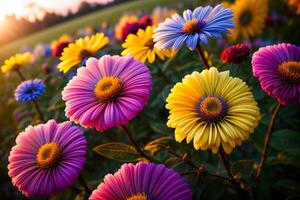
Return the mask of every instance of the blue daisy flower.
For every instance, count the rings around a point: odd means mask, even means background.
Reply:
[[[192,50],[197,47],[198,43],[208,44],[208,37],[221,38],[221,33],[229,33],[228,28],[234,28],[233,17],[233,13],[231,9],[224,8],[222,4],[220,4],[213,8],[214,7],[209,6],[196,8],[194,11],[188,10],[183,11],[183,17],[177,14],[173,14],[171,18],[166,19],[163,23],[159,24],[155,31],[153,38],[155,43],[156,41],[155,47],[159,49],[164,49],[173,48],[175,51],[182,47],[185,43],[188,48]]]
[[[15,91],[15,97],[16,101],[21,102],[27,102],[32,101],[36,99],[40,96],[45,92],[45,85],[40,79],[36,79],[34,80],[30,80],[24,81],[20,84],[18,86]]]

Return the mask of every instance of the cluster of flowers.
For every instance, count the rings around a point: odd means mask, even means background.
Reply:
[[[62,99],[66,102],[65,114],[70,121],[58,123],[53,120],[34,126],[27,127],[16,139],[16,144],[10,152],[8,170],[13,183],[25,196],[49,196],[63,191],[75,182],[84,166],[88,143],[81,128],[71,124],[74,122],[85,128],[94,128],[99,131],[104,131],[113,127],[126,125],[143,109],[148,100],[152,85],[151,73],[145,63],[153,63],[157,57],[161,59],[172,58],[183,45],[198,52],[206,69],[200,72],[195,71],[185,76],[182,81],[175,84],[166,100],[166,107],[169,112],[167,126],[175,129],[174,133],[176,142],[192,142],[196,150],[210,150],[215,154],[223,150],[228,154],[250,136],[260,121],[260,109],[250,89],[243,80],[229,75],[229,71],[220,72],[217,68],[210,66],[203,55],[201,46],[208,43],[210,38],[221,38],[223,33],[230,33],[233,38],[241,37],[248,38],[261,32],[267,12],[267,0],[249,0],[246,5],[243,0],[237,0],[235,4],[224,8],[222,4],[215,6],[198,7],[194,10],[185,10],[182,15],[175,13],[158,25],[146,17],[123,23],[127,31],[121,31],[121,39],[124,40],[121,56],[104,55],[99,59],[95,57],[96,53],[109,43],[109,38],[102,33],[78,39],[74,42],[63,40],[54,45],[53,56],[60,56],[61,61],[57,67],[61,72],[66,73],[76,66],[81,65],[76,74],[67,84],[62,91]],[[121,199],[134,200],[156,199],[161,200],[173,199],[188,200],[192,199],[192,192],[188,185],[178,173],[159,164],[140,162],[136,164],[124,164],[118,172],[106,176],[101,184],[91,193],[90,200],[117,200]],[[275,98],[283,105],[290,103],[300,103],[300,47],[283,43],[261,48],[252,57],[253,74],[259,79],[262,89]],[[30,52],[16,55],[7,60],[1,68],[3,73],[16,71],[24,81],[18,87],[15,92],[16,100],[20,102],[33,101],[37,107],[36,99],[45,92],[45,84],[40,80],[26,80],[19,69],[32,60]],[[249,57],[250,51],[247,46],[239,44],[224,50],[221,57],[224,62],[236,64]]]

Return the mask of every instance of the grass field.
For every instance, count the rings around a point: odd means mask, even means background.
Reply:
[[[46,42],[56,38],[60,36],[61,34],[78,30],[80,28],[84,27],[88,25],[99,25],[101,21],[115,22],[125,12],[138,10],[141,11],[148,11],[152,10],[156,6],[170,5],[180,2],[177,0],[136,0],[130,2],[117,5],[109,8],[94,12],[88,15],[74,19],[49,28],[30,35],[0,47],[0,63],[13,54],[20,51],[21,47],[25,45],[30,46],[36,44],[40,42]],[[183,1],[188,1],[186,0],[180,0]]]

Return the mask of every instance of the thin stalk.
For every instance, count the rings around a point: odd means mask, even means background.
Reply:
[[[21,80],[21,81],[25,81],[26,79],[25,78],[19,69],[14,70],[16,71]]]
[[[219,152],[219,157],[222,163],[228,174],[230,179],[231,179],[231,182],[237,185],[239,185],[239,183],[237,183],[232,174],[230,168],[229,164],[226,159],[225,156],[223,149],[220,147]]]
[[[40,109],[38,102],[35,100],[32,101],[36,110],[39,115],[41,121],[44,121],[44,116]]]
[[[282,104],[278,103],[278,104],[273,112],[271,119],[271,121],[269,123],[266,133],[264,144],[261,156],[261,160],[257,171],[256,178],[259,178],[261,174],[264,167],[265,162],[267,153],[267,151],[270,141],[271,135],[274,125],[274,123],[277,117],[277,115],[279,111],[283,106]]]
[[[81,184],[85,190],[88,195],[91,195],[91,191],[88,186],[86,182],[81,174],[80,173],[78,179]]]
[[[206,59],[202,50],[199,44],[197,44],[196,51],[198,54],[200,58],[200,60],[206,69],[209,69],[210,67],[207,60]]]
[[[167,149],[167,153],[168,152],[176,157],[177,157],[181,159],[187,163],[189,165],[194,168],[198,170],[199,168],[189,157],[185,157],[180,155],[173,151],[169,149]]]
[[[142,150],[138,145],[136,141],[134,139],[128,128],[126,126],[122,126],[123,130],[126,134],[128,137],[128,138],[131,142],[137,151],[138,153],[139,151],[140,155],[147,159],[148,161],[152,162],[151,158],[145,154]]]

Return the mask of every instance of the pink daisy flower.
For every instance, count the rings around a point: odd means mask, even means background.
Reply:
[[[176,172],[172,170],[167,168],[163,164],[158,164],[140,162],[136,164],[123,164],[121,168],[114,175],[110,174],[106,175],[102,183],[98,187],[92,194],[88,200],[192,200],[192,192],[190,188],[184,179]]]
[[[149,94],[152,86],[150,70],[142,63],[131,56],[124,57],[105,55],[99,59],[93,58],[88,58],[86,67],[82,67],[77,71],[77,75],[73,77],[64,89],[62,93],[63,100],[66,101],[66,116],[71,120],[85,127],[91,128],[95,128],[99,131],[103,131],[116,126],[125,125],[141,111],[148,100]]]

